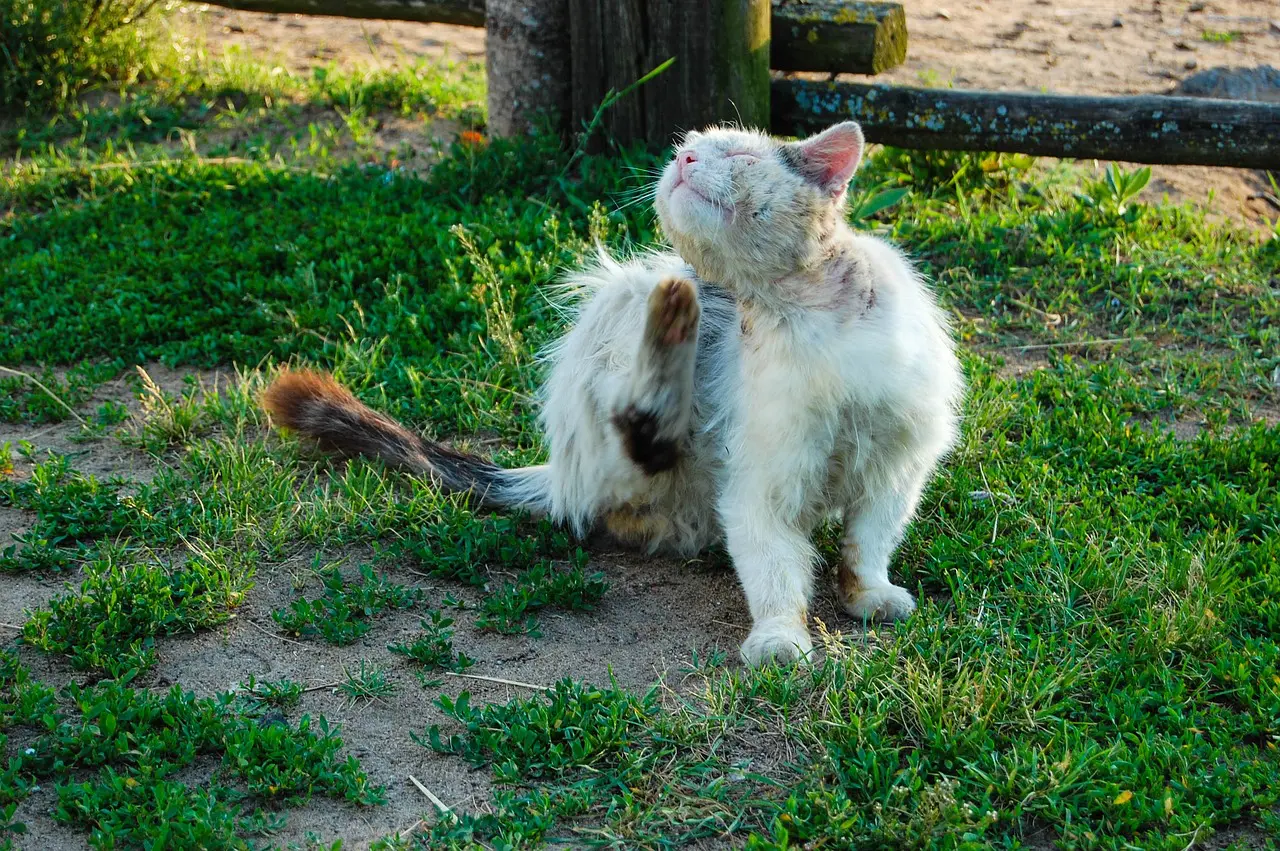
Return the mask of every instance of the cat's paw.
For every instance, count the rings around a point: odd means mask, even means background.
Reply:
[[[774,617],[757,622],[741,647],[742,660],[749,666],[757,667],[774,662],[784,664],[807,659],[813,648],[808,629],[801,619],[787,617]]]
[[[648,302],[648,336],[655,345],[670,347],[689,341],[695,336],[700,314],[700,308],[695,287],[691,281],[681,278],[668,278],[661,281],[650,294]]]
[[[878,621],[894,621],[908,618],[916,609],[916,603],[911,593],[904,588],[891,584],[861,588],[843,601],[844,608],[851,615],[859,620]]]

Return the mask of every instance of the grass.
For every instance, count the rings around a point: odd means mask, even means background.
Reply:
[[[1236,41],[1240,36],[1239,31],[1226,31],[1206,29],[1202,31],[1202,39],[1207,42],[1213,43],[1226,44]]]
[[[400,719],[434,758],[487,771],[493,798],[384,843],[389,847],[535,847],[541,842],[660,848],[725,837],[742,847],[1183,848],[1216,833],[1257,848],[1280,841],[1280,479],[1280,239],[1207,221],[1200,211],[1138,201],[1146,174],[1114,170],[1096,182],[1022,157],[881,150],[854,186],[856,226],[888,234],[921,261],[952,317],[971,382],[961,445],[927,495],[895,566],[923,603],[915,618],[874,635],[823,633],[824,661],[810,669],[743,671],[712,650],[651,691],[569,680],[507,702],[487,703],[435,675],[493,662],[457,652],[454,639],[513,634],[536,654],[547,615],[586,625],[610,589],[579,542],[542,523],[481,513],[372,463],[336,465],[268,432],[253,397],[281,362],[328,367],[372,406],[511,463],[538,461],[535,351],[561,331],[563,319],[539,288],[601,241],[617,249],[657,240],[650,213],[623,202],[658,158],[639,149],[577,159],[534,139],[451,146],[418,176],[374,142],[379,121],[430,114],[467,120],[482,84],[470,68],[424,65],[397,75],[339,71],[299,79],[235,57],[211,61],[194,48],[183,73],[10,128],[0,204],[0,364],[39,379],[0,375],[0,416],[17,435],[70,427],[74,448],[52,454],[15,441],[0,448],[0,511],[27,527],[0,555],[0,584],[57,576],[67,587],[23,616],[21,646],[0,658],[0,845],[21,843],[36,785],[55,789],[54,819],[79,828],[96,847],[239,847],[270,840],[291,808],[314,795],[368,808],[385,796],[343,745],[302,682],[246,680],[231,693],[201,696],[151,685],[181,635],[244,630],[242,613],[292,570],[298,598],[274,611],[275,627],[314,653],[330,642],[360,650],[337,688],[367,714],[398,706],[396,668],[409,665],[438,696],[432,720]],[[156,474],[142,482],[98,476],[84,466],[105,449],[149,458]],[[157,362],[236,374],[167,388],[130,367]],[[94,399],[119,375],[137,398],[132,413]],[[394,642],[383,624],[409,610],[421,629]]]

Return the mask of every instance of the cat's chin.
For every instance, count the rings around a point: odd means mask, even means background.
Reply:
[[[669,219],[673,229],[689,237],[706,241],[716,241],[733,219],[733,210],[701,194],[686,184],[680,184],[671,191],[666,204]]]

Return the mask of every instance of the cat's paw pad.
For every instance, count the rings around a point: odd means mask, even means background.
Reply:
[[[846,611],[856,619],[868,621],[894,621],[908,618],[916,609],[916,603],[911,593],[904,588],[891,584],[861,588],[842,601]]]
[[[758,667],[771,663],[784,664],[807,659],[813,648],[808,629],[800,619],[778,617],[757,622],[741,648],[742,659],[749,666]]]
[[[656,344],[663,346],[675,346],[693,339],[697,328],[700,312],[696,290],[692,282],[683,278],[667,278],[660,282],[649,295],[649,315],[648,322],[650,339]]]

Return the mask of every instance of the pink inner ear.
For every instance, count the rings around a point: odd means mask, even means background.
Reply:
[[[800,148],[806,160],[812,168],[818,183],[826,190],[834,194],[843,190],[851,179],[860,161],[864,143],[863,135],[857,124],[849,122],[832,127],[800,144]]]

